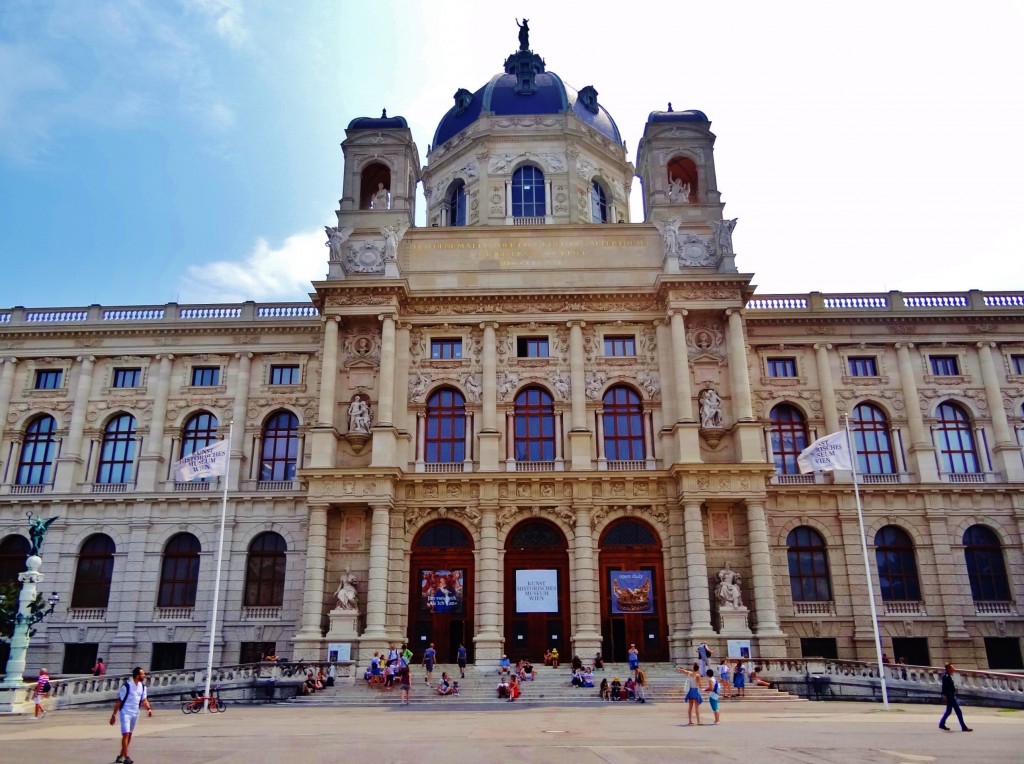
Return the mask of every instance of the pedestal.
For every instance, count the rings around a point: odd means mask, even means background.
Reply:
[[[752,638],[748,619],[749,609],[744,606],[737,607],[721,606],[719,610],[719,636],[723,638]]]
[[[359,661],[359,642],[358,627],[359,611],[352,609],[344,610],[337,607],[329,612],[329,629],[323,641],[328,645],[340,643],[347,643],[351,645],[350,660]]]

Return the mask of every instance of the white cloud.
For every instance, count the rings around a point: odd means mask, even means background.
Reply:
[[[196,12],[203,16],[212,23],[215,33],[234,47],[241,47],[248,39],[248,31],[243,20],[243,8],[240,0],[183,0],[183,5],[187,8]]]
[[[311,290],[311,281],[324,278],[328,257],[322,230],[290,235],[279,248],[273,248],[262,238],[257,241],[252,252],[243,261],[218,261],[203,265],[190,265],[181,281],[179,301],[185,303],[208,303],[241,302],[246,300],[273,301],[306,300]]]
[[[36,147],[47,140],[53,128],[57,115],[53,109],[43,110],[31,108],[29,104],[38,99],[53,99],[53,92],[66,89],[66,83],[57,67],[29,47],[0,43],[0,70],[9,74],[0,78],[0,154],[16,161],[32,161],[36,152]]]

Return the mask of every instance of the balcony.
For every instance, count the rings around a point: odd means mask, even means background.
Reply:
[[[154,611],[154,615],[153,620],[162,622],[169,621],[190,621],[193,619],[194,607],[157,607]]]
[[[815,473],[808,473],[806,474],[777,474],[772,478],[772,482],[777,485],[802,485],[815,483]]]
[[[954,484],[982,484],[988,482],[987,477],[987,473],[979,472],[977,473],[943,473],[942,477],[946,482]]]
[[[12,495],[36,495],[50,492],[52,488],[51,484],[31,484],[27,485],[11,485],[9,492]]]
[[[606,471],[641,471],[647,469],[647,460],[610,460],[606,462]]]
[[[68,610],[68,620],[74,622],[103,622],[108,608],[73,608]]]
[[[974,600],[976,615],[980,616],[999,615],[1007,615],[1011,616],[1016,615],[1015,604],[1011,601],[980,601]]]
[[[262,622],[269,621],[279,621],[281,617],[281,612],[282,608],[279,606],[253,606],[242,608],[241,617],[242,621]]]
[[[450,462],[446,463],[423,463],[423,472],[433,474],[446,474],[461,473],[465,471],[464,462]]]
[[[795,614],[799,616],[835,616],[834,601],[804,601],[802,602],[794,602],[794,606]]]
[[[91,493],[96,494],[114,494],[127,493],[131,483],[96,483],[88,485]]]
[[[178,493],[211,492],[214,488],[216,483],[210,482],[203,482],[199,481],[193,482],[185,482],[173,481],[173,492]]]
[[[262,480],[256,482],[256,490],[263,492],[274,492],[295,491],[300,489],[300,482],[297,480],[282,480],[278,481],[270,480]]]
[[[512,220],[512,224],[516,226],[537,225],[543,225],[546,221],[546,217],[514,217]]]
[[[514,471],[521,472],[545,472],[554,471],[556,468],[554,461],[516,461],[514,464]],[[510,471],[513,464],[509,463]]]
[[[919,601],[883,601],[883,616],[926,616],[923,602]]]
[[[862,474],[858,473],[857,478],[861,483],[866,485],[875,484],[898,484],[902,482],[902,475],[898,473],[872,474]]]

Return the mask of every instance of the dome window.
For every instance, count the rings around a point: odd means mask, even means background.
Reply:
[[[592,223],[609,223],[608,214],[609,212],[606,193],[598,181],[594,180],[591,184],[590,194]]]
[[[446,200],[448,205],[448,217],[449,225],[459,227],[466,226],[467,222],[467,198],[464,182],[460,180],[455,183],[451,189]]]
[[[472,102],[473,96],[467,89],[461,88],[457,90],[454,96],[455,104],[455,115],[458,116],[462,114],[468,109]]]
[[[538,167],[527,165],[515,170],[512,179],[512,217],[517,218],[544,218],[546,214],[546,194],[544,174]]]
[[[587,86],[579,91],[579,97],[585,108],[593,114],[597,114],[599,110],[597,97],[598,93],[593,86]]]

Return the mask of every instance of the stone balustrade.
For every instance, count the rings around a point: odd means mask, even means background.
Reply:
[[[0,311],[0,324],[15,326],[45,324],[102,324],[115,322],[121,324],[139,323],[148,325],[202,321],[257,321],[291,319],[318,319],[319,313],[313,305],[304,303],[278,303],[260,304],[248,301],[237,305],[179,305],[173,302],[162,306],[121,306],[107,307],[95,305],[84,308],[45,308],[35,309],[19,307]]]
[[[879,294],[829,294],[813,292],[808,295],[758,295],[747,301],[746,310],[752,313],[762,311],[830,312],[839,311],[860,311],[882,313],[908,312],[918,314],[925,310],[942,312],[949,311],[1006,309],[1017,310],[1024,306],[1024,292],[984,293],[977,289],[961,293],[907,293],[896,291]]]

